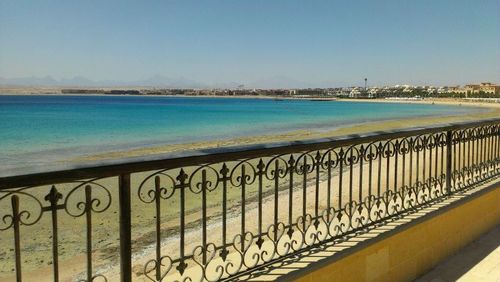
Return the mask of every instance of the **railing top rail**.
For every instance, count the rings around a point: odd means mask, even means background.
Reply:
[[[298,141],[270,143],[209,149],[176,153],[162,154],[136,158],[131,158],[109,161],[89,163],[74,167],[66,166],[60,170],[30,171],[22,171],[17,175],[6,175],[0,177],[0,190],[4,189],[38,185],[54,184],[84,179],[110,177],[122,174],[140,172],[161,169],[168,169],[209,163],[231,161],[240,159],[255,158],[268,156],[326,149],[337,147],[405,137],[482,126],[500,122],[500,118],[493,118],[470,122],[443,124],[432,126],[407,128],[387,131],[381,131],[328,138],[304,140]]]

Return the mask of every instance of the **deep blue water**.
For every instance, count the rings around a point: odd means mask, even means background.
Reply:
[[[206,98],[119,96],[42,96],[10,96],[0,95],[0,160],[4,166],[26,162],[37,162],[42,154],[45,160],[63,154],[86,154],[92,151],[103,151],[149,145],[189,142],[199,140],[227,138],[238,136],[265,134],[289,131],[296,129],[314,129],[321,130],[349,124],[376,120],[418,116],[461,114],[479,109],[452,106],[384,103],[368,103],[352,102],[289,100],[217,98]]]

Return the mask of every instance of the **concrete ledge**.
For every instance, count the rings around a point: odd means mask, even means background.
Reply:
[[[275,278],[287,281],[293,280],[300,281],[412,281],[430,270],[442,260],[454,254],[484,233],[500,224],[500,184],[496,183],[487,187],[481,188],[465,195],[457,195],[446,201],[416,214],[403,218],[400,223],[390,224],[381,232],[371,232],[359,239],[355,245],[348,248],[342,249],[342,244],[336,245],[341,250],[334,251],[326,249],[312,256],[311,260],[302,261],[303,265]],[[352,241],[358,240],[354,237]]]

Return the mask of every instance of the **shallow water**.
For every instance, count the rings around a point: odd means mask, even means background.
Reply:
[[[476,108],[439,105],[322,101],[224,98],[193,97],[74,95],[34,95],[26,96],[0,95],[0,158],[3,168],[48,163],[68,157],[80,156],[93,152],[101,152],[143,146],[219,139],[240,136],[279,133],[299,129],[328,129],[344,125],[376,120],[435,115],[458,115],[480,110]]]

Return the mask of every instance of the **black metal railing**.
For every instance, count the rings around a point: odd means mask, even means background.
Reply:
[[[187,281],[202,280],[215,281],[232,279],[254,273],[265,266],[351,234],[356,234],[409,213],[498,177],[500,173],[500,119],[476,122],[310,141],[209,150],[182,156],[0,178],[0,278],[21,281],[24,274],[33,277],[42,273],[52,273],[54,280],[111,281],[118,280]]]

